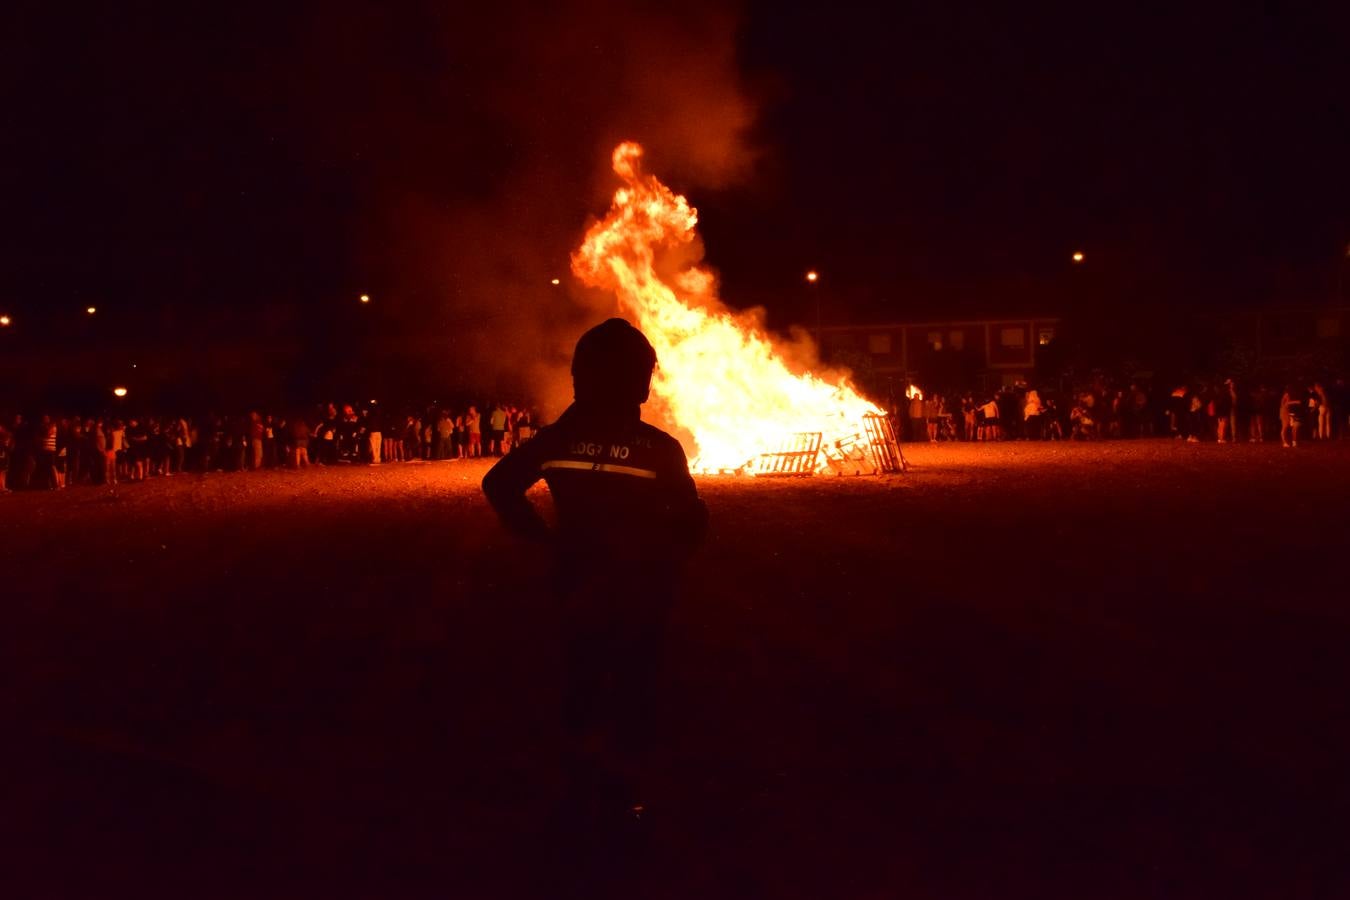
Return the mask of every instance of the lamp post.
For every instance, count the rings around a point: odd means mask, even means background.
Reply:
[[[823,335],[821,309],[821,302],[819,288],[813,290],[815,305],[816,321],[817,343],[823,352]],[[808,284],[814,287],[818,284],[819,278],[818,272],[814,270],[809,270],[805,275],[805,279]]]

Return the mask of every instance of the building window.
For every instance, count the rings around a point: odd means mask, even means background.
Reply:
[[[1025,347],[1025,330],[1020,327],[1000,329],[1000,346],[1007,348],[1012,348],[1021,349]]]
[[[1053,328],[1039,328],[1037,342],[1039,346],[1048,346],[1054,339],[1055,333]]]
[[[888,355],[892,353],[892,336],[888,333],[874,333],[869,335],[868,340],[868,350],[871,355]]]
[[[927,343],[932,350],[940,352],[943,348],[942,332],[937,330],[927,332]]]
[[[964,350],[964,331],[960,330],[951,330],[948,335],[950,348],[958,352]]]
[[[1337,338],[1341,336],[1341,321],[1336,318],[1321,318],[1317,320],[1316,333],[1317,337],[1322,339]]]

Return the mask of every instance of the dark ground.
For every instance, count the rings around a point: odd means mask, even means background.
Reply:
[[[139,485],[0,497],[0,546],[4,546],[2,895],[8,897],[505,897],[522,896],[936,898],[1346,897],[1350,892],[1350,658],[1347,654],[1350,443],[1304,449],[1151,443],[908,447],[914,471],[904,478],[790,481],[700,480],[713,517],[710,541],[693,566],[672,633],[661,769],[639,849],[547,825],[559,793],[558,666],[540,556],[503,536],[476,489],[485,465],[466,463],[176,478]]]

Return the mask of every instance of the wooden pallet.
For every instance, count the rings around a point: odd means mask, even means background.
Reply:
[[[801,477],[814,475],[824,435],[819,432],[793,433],[785,437],[778,449],[761,454],[751,468],[751,473],[758,477]]]
[[[863,417],[864,434],[868,449],[876,465],[876,471],[883,473],[904,473],[908,466],[899,445],[892,423],[888,417],[880,414],[868,414]]]

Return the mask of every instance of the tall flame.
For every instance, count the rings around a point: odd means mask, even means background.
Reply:
[[[605,218],[591,227],[571,261],[574,274],[588,285],[614,291],[623,311],[632,316],[654,346],[659,362],[652,389],[677,424],[691,433],[696,446],[691,467],[699,471],[739,470],[775,449],[794,433],[821,432],[826,443],[859,433],[863,415],[881,413],[849,385],[846,378],[792,373],[780,349],[753,316],[731,312],[717,299],[714,274],[696,264],[687,264],[671,275],[658,273],[658,254],[692,244],[698,212],[656,178],[640,171],[641,146],[627,141],[613,150],[613,168],[623,181]]]

